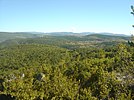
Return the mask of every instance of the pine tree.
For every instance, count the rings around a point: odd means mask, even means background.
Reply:
[[[133,47],[134,47],[134,36],[132,34],[129,42],[128,40],[128,44]],[[131,9],[132,11],[131,13],[134,17],[134,7],[132,6],[131,5]],[[134,25],[131,26],[134,27]]]

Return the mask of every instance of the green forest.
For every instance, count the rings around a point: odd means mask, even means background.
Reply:
[[[84,36],[43,36],[35,35],[31,34],[32,36],[28,35],[27,38],[17,38],[13,36],[13,38],[5,37],[5,41],[1,40],[0,47],[0,100],[133,100],[134,98],[134,46],[132,45],[132,41],[127,42],[131,37],[102,35],[96,34]]]

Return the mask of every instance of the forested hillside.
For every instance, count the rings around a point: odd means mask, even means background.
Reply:
[[[33,34],[29,32],[0,32],[0,42],[2,42],[6,40],[14,39],[19,38],[33,38],[43,36],[40,34]]]
[[[16,39],[5,41],[0,44],[0,99],[7,100],[68,100],[133,100],[134,98],[134,47],[128,45],[127,42],[128,37],[111,37],[103,35],[90,35],[81,37],[75,36],[46,36],[38,38],[28,39]]]
[[[16,38],[18,36],[14,36],[14,38],[13,39],[9,39],[4,41],[1,43],[0,44],[0,48],[2,48],[16,45],[23,44],[45,44],[54,46],[58,46],[64,48],[70,49],[81,48],[93,47],[97,48],[95,47],[103,48],[107,46],[111,46],[116,45],[120,43],[127,43],[127,41],[128,41],[130,37],[128,36],[119,36],[109,35],[97,34],[85,35],[83,36],[79,35],[75,36],[75,35],[56,36],[52,35],[54,36],[49,35],[41,34],[43,35],[39,34],[31,34],[31,36],[35,36],[36,37]],[[26,33],[27,34],[26,32],[24,35],[24,37]],[[77,32],[76,34],[78,34]],[[7,38],[6,36],[5,38]],[[3,38],[4,40],[4,37]]]

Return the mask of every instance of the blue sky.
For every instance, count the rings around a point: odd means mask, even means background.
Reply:
[[[130,33],[132,33],[134,29],[131,27],[134,23],[134,19],[130,12],[131,11],[130,6],[134,4],[134,0],[0,0],[0,31],[9,31],[13,32],[20,31],[29,31],[50,32],[64,32],[62,31],[71,32],[109,32],[121,34],[126,34],[130,35]]]

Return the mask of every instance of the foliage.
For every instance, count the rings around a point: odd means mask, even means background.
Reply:
[[[80,99],[85,100],[96,100],[100,99],[117,100],[130,100],[134,99],[134,88],[133,90],[134,84],[134,54],[134,48],[124,44],[120,44],[112,47],[100,48],[101,49],[91,48],[79,48],[72,50],[64,49],[56,46],[52,46],[43,44],[25,44],[21,45],[13,46],[6,48],[0,49],[0,92],[0,99],[4,95],[13,99],[22,100],[51,100],[49,99],[55,100],[59,99],[68,100],[72,100],[72,99],[76,100]]]

